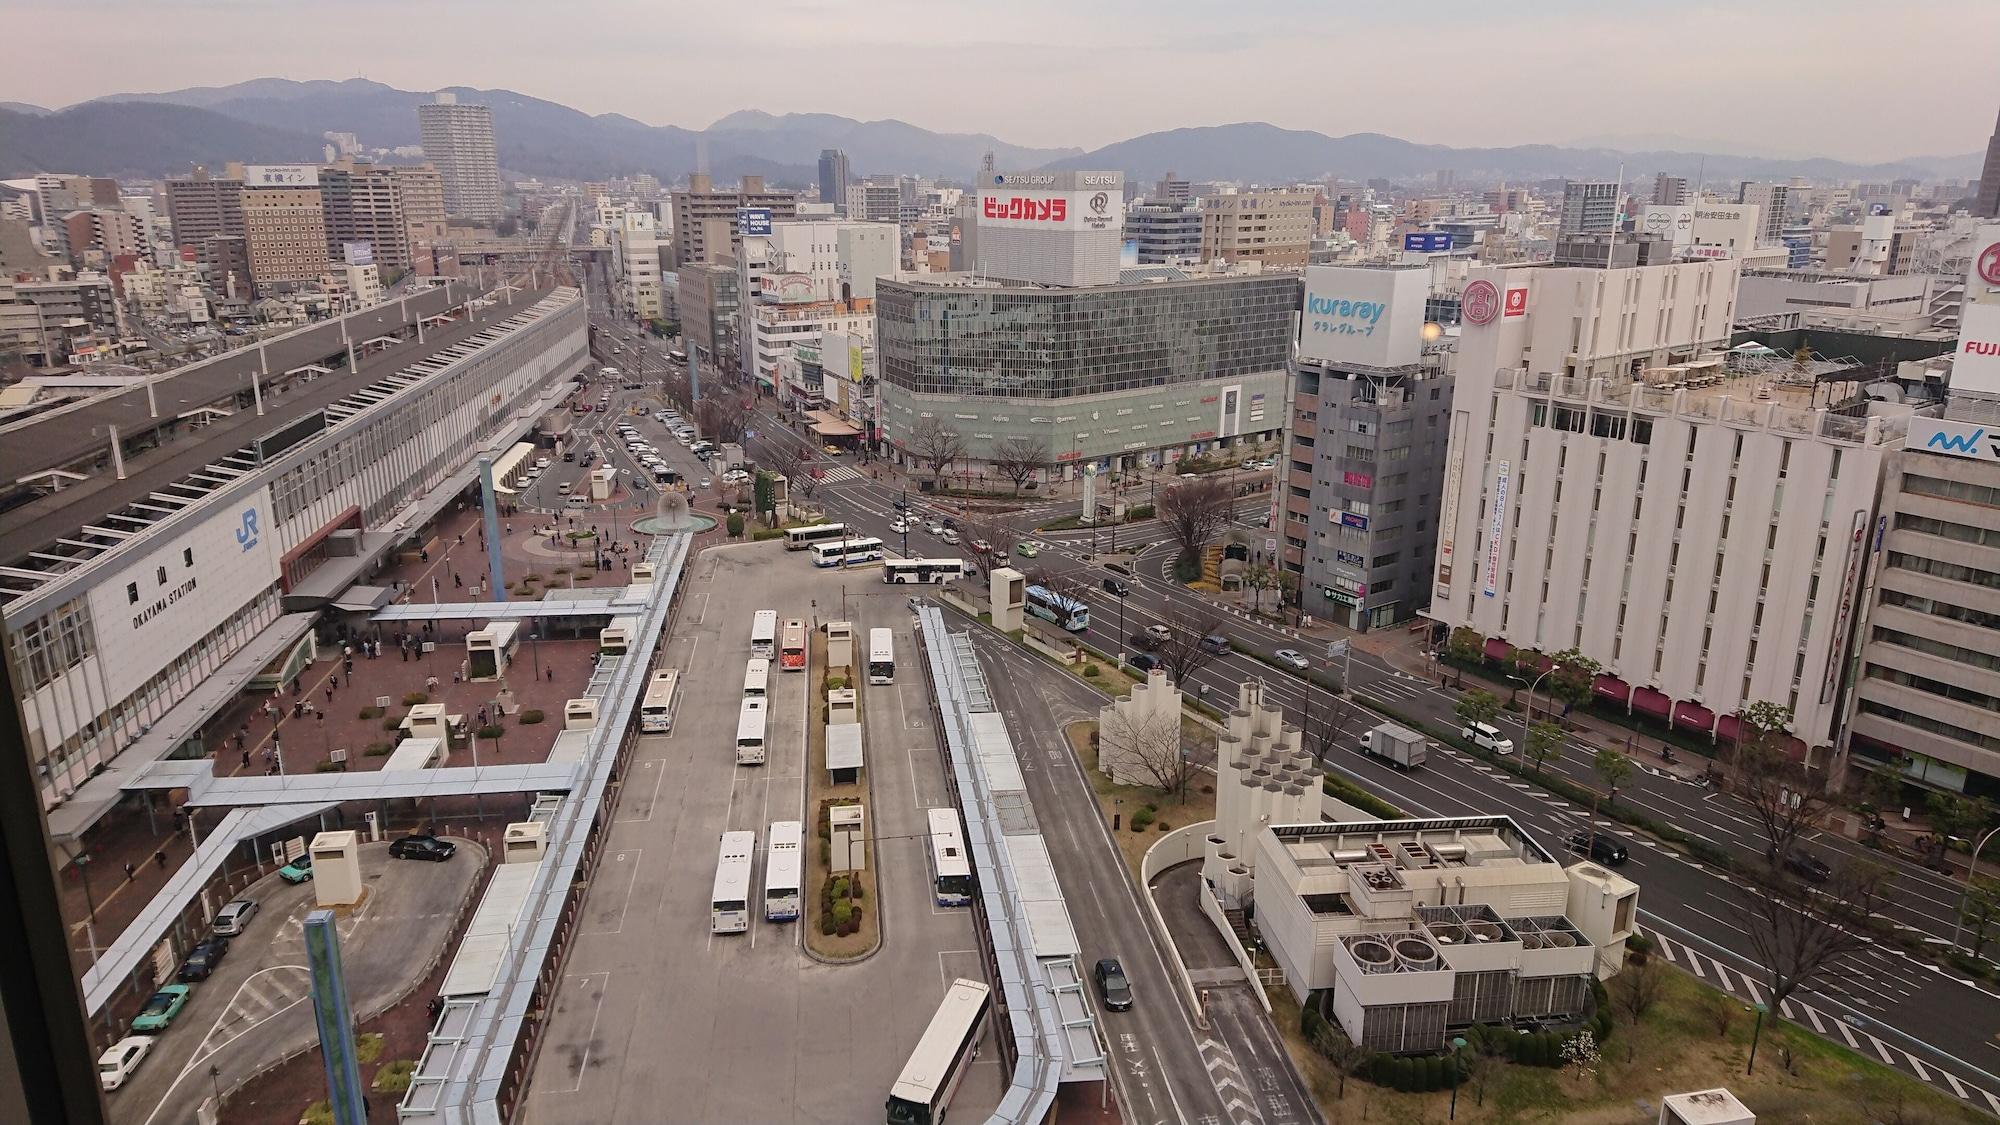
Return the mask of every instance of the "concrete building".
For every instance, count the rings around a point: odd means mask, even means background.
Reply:
[[[822,395],[825,410],[854,431],[854,436],[871,449],[878,439],[880,402],[877,352],[872,334],[852,333],[835,329],[822,332],[818,347],[822,372]]]
[[[254,297],[255,288],[251,275],[247,239],[241,236],[214,236],[202,241],[200,249],[200,261],[202,273],[219,300],[228,303],[248,302]]]
[[[1986,218],[2000,218],[2000,121],[1996,121],[1995,131],[1989,140],[1973,210],[1974,216]]]
[[[823,149],[818,158],[818,176],[819,198],[821,202],[832,203],[840,214],[845,215],[847,206],[847,191],[851,178],[848,158],[844,151],[839,149]]]
[[[744,234],[765,234],[771,225],[797,217],[798,208],[796,192],[766,190],[762,176],[744,176],[736,190],[717,190],[706,173],[691,174],[688,189],[672,193],[675,269],[682,269],[693,264],[720,262],[733,257]]]
[[[11,339],[3,346],[35,367],[61,367],[77,360],[79,350],[110,342],[122,336],[123,317],[110,278],[92,272],[70,280],[22,281],[0,280],[0,332]]]
[[[1303,270],[1309,259],[1313,228],[1314,193],[1308,192],[1269,191],[1210,195],[1201,200],[1202,223],[1200,253],[1202,261],[1257,262],[1270,269]]]
[[[737,267],[727,263],[701,263],[682,267],[677,272],[682,334],[687,342],[690,356],[710,371],[726,356],[735,356],[738,318],[741,301]]]
[[[636,210],[622,214],[612,233],[612,269],[619,282],[616,296],[620,308],[625,314],[649,320],[662,317],[665,305],[662,289],[662,251],[671,244],[663,238],[651,211]]]
[[[902,218],[903,192],[899,177],[892,175],[870,176],[863,182],[849,184],[840,203],[843,213],[849,218],[873,222],[900,223]]]
[[[485,224],[496,223],[502,216],[502,197],[491,108],[483,105],[460,104],[454,94],[439,92],[434,102],[417,106],[420,136],[426,159],[436,167],[442,179],[445,209],[450,216]]]
[[[1283,426],[1289,340],[1300,299],[1299,277],[1279,274],[1150,281],[1072,288],[1011,284],[959,273],[878,283],[877,306],[884,437],[903,452],[920,425],[938,424],[962,435],[970,462],[990,461],[993,443],[1018,436],[1044,443],[1065,477],[1091,462],[1106,470],[1165,464],[1221,446],[1273,439]]]
[[[865,338],[874,335],[874,302],[866,298],[826,301],[784,301],[762,297],[742,304],[743,333],[741,339],[742,358],[756,383],[794,408],[818,409],[824,406],[824,392],[816,374],[811,378],[795,377],[787,382],[779,369],[787,362],[796,362],[795,348],[814,348],[813,365],[818,365],[817,348],[823,332],[834,331]]]
[[[197,166],[189,176],[168,178],[166,182],[167,205],[174,243],[179,246],[199,245],[214,236],[242,237],[245,233],[241,199],[244,184],[240,176],[212,177],[206,168]]]
[[[80,263],[93,254],[98,265],[102,265],[121,254],[149,256],[150,243],[140,218],[124,209],[96,208],[69,212],[63,220],[67,230],[67,241],[72,261]]]
[[[776,368],[797,342],[816,342],[818,331],[829,326],[844,327],[857,316],[857,302],[872,302],[878,277],[896,275],[899,256],[898,228],[895,224],[836,220],[799,220],[774,224],[768,234],[744,236],[737,251],[737,291],[740,295],[738,337],[744,344],[739,358],[743,374],[770,389],[782,387]],[[872,314],[861,333],[873,338]]]
[[[976,270],[987,277],[1051,286],[1102,286],[1118,282],[1123,235],[1123,173],[1075,171],[1048,173],[997,173],[980,183],[976,212]]]
[[[1612,233],[1618,216],[1620,191],[1618,183],[1603,181],[1565,181],[1559,223],[1560,236]]]
[[[320,168],[318,177],[322,199],[328,260],[343,261],[345,244],[366,242],[372,249],[377,266],[406,271],[411,266],[411,225],[404,211],[401,187],[404,180],[388,167],[344,161]]]
[[[1202,253],[1202,210],[1190,200],[1174,202],[1150,202],[1131,205],[1126,209],[1124,238],[1127,242],[1135,245],[1138,264],[1179,264],[1200,261]]]
[[[1772,246],[1781,244],[1790,206],[1791,185],[1750,181],[1743,181],[1739,186],[1737,203],[1759,207],[1762,222],[1757,233],[1759,245]]]
[[[1687,256],[1701,258],[1742,258],[1763,245],[1764,213],[1760,206],[1753,204],[1720,205],[1716,204],[1697,204],[1692,209],[1693,221],[1689,238],[1684,247],[1678,248]]]
[[[330,261],[321,190],[316,183],[309,186],[247,188],[242,195],[244,229],[252,283],[260,296],[317,282],[328,271]]]
[[[1194,200],[1193,184],[1188,180],[1180,177],[1174,172],[1170,171],[1156,183],[1153,191],[1148,198],[1150,202],[1165,203],[1188,203]]]
[[[1596,691],[1607,701],[1722,740],[1733,738],[1740,709],[1761,700],[1792,708],[1795,735],[1812,751],[1830,744],[1840,710],[1838,695],[1861,556],[1885,456],[1903,434],[1908,409],[1813,397],[1817,378],[1858,379],[1853,369],[1722,354],[1733,324],[1737,262],[1724,260],[1623,269],[1475,268],[1467,287],[1431,616],[1448,625],[1470,627],[1488,639],[1489,649],[1579,650],[1603,667]]]
[[[1099,769],[1116,784],[1157,788],[1176,774],[1184,752],[1182,744],[1182,691],[1170,681],[1165,668],[1152,668],[1144,682],[1133,686],[1127,695],[1105,705],[1098,714]],[[1252,716],[1244,714],[1246,725]]]
[[[1828,271],[1868,276],[1883,276],[1908,273],[1917,240],[1912,232],[1900,228],[1894,214],[1872,214],[1864,217],[1860,223],[1835,226],[1828,230],[1823,265]]]
[[[1687,178],[1678,176],[1671,176],[1664,172],[1658,172],[1655,177],[1651,200],[1652,205],[1676,207],[1691,203]]]
[[[1741,276],[1736,314],[1739,322],[1747,323],[1772,315],[1797,314],[1802,325],[1859,328],[1872,331],[1915,332],[1930,328],[1933,288],[1939,279],[1929,275],[1878,277],[1792,269],[1746,269]]]

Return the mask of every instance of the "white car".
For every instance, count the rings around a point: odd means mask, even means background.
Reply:
[[[704,489],[712,487],[712,478],[704,477],[700,479],[699,486]]]
[[[932,520],[925,525],[925,529],[930,535],[940,537],[943,535],[945,529],[942,523],[936,520]]]
[[[889,531],[896,533],[906,533],[910,528],[910,522],[900,517],[891,521],[889,525]]]
[[[120,1040],[107,1049],[98,1059],[98,1071],[102,1088],[106,1091],[116,1091],[132,1075],[149,1052],[155,1041],[153,1037],[145,1035],[132,1035]]]
[[[1275,652],[1275,658],[1282,663],[1287,665],[1300,672],[1305,672],[1309,666],[1308,658],[1304,654],[1292,649],[1280,649]]]

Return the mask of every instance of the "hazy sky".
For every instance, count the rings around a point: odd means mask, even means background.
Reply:
[[[649,123],[701,127],[736,109],[830,112],[865,119],[895,117],[935,131],[988,132],[1012,143],[1092,147],[1157,129],[1257,120],[1336,135],[1368,131],[1457,146],[1571,142],[1580,138],[1676,136],[1750,152],[1872,160],[1982,150],[2000,108],[2000,0],[1933,0],[1907,5],[1851,0],[1738,0],[1728,3],[1597,0],[1432,0],[1419,4],[1333,0],[755,0],[740,4],[611,0],[554,3],[505,0],[8,0],[0,21],[14,44],[87,44],[90,50],[12,50],[0,72],[0,98],[58,107],[105,93],[216,85],[257,77],[367,78],[414,90],[451,85],[511,89],[594,113],[618,112]]]

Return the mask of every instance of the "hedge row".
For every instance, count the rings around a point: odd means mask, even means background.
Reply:
[[[1323,789],[1327,794],[1385,820],[1405,819],[1407,814],[1392,804],[1340,777],[1330,773],[1323,776]]]
[[[1448,1088],[1466,1078],[1466,1052],[1503,1057],[1519,1066],[1562,1067],[1567,1045],[1587,1027],[1597,1044],[1603,1044],[1612,1032],[1612,1013],[1603,984],[1592,980],[1592,1011],[1585,1027],[1570,1027],[1522,1033],[1503,1026],[1478,1024],[1462,1033],[1468,1044],[1464,1052],[1443,1052],[1427,1055],[1393,1055],[1379,1052],[1372,1055],[1355,1071],[1374,1084],[1402,1092],[1429,1092]],[[1320,1015],[1318,993],[1302,1006],[1300,1028],[1307,1041],[1317,1049],[1327,1036],[1344,1038],[1344,1034]]]

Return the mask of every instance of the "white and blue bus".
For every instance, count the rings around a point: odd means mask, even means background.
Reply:
[[[973,885],[970,863],[964,844],[961,824],[956,810],[948,807],[928,809],[930,848],[934,881],[934,900],[938,905],[951,907],[968,905],[971,901]]]
[[[964,576],[968,572],[965,563],[959,558],[913,558],[909,559],[894,559],[886,561],[883,568],[883,582],[890,584],[941,584]]]
[[[802,860],[803,826],[800,821],[780,821],[770,824],[767,846],[764,911],[767,922],[794,921],[800,917],[800,897],[802,882]]]
[[[845,525],[836,522],[789,529],[785,532],[786,540],[785,545],[787,550],[803,550],[816,543],[839,539],[849,534]]]
[[[678,670],[672,667],[655,670],[650,679],[641,705],[642,733],[666,733],[671,731],[673,705],[678,679]]]
[[[739,724],[736,742],[736,760],[738,765],[762,765],[766,760],[766,699],[759,697],[746,697],[740,705]]]
[[[768,694],[770,663],[769,659],[753,658],[747,661],[742,693],[745,698],[762,698]]]
[[[889,685],[894,683],[895,669],[895,660],[893,648],[893,635],[891,629],[878,627],[870,630],[868,656],[868,681],[870,685]]]
[[[748,901],[756,843],[754,831],[733,831],[722,834],[711,902],[711,929],[713,933],[742,933],[749,929]]]
[[[1025,612],[1049,621],[1070,632],[1083,632],[1089,628],[1089,606],[1080,600],[1051,591],[1039,585],[1029,585],[1025,591]]]
[[[750,652],[753,657],[769,660],[775,656],[778,624],[776,610],[766,609],[755,611],[750,639]]]
[[[943,1120],[950,1101],[979,1051],[990,1013],[991,989],[982,982],[959,977],[951,986],[897,1079],[886,1102],[886,1125],[936,1125]]]
[[[839,567],[881,560],[883,556],[883,544],[880,539],[870,537],[826,541],[813,544],[810,548],[815,567]]]

